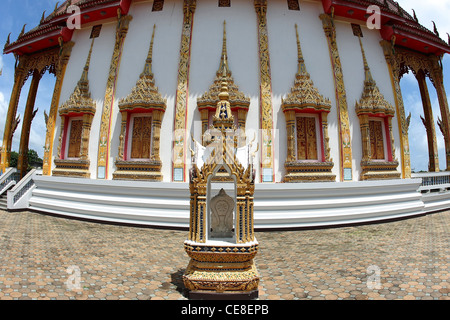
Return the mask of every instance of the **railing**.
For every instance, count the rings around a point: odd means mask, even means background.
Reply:
[[[418,173],[412,174],[412,178],[422,178],[422,184],[419,190],[423,193],[434,192],[445,192],[450,191],[450,172],[436,172],[432,173]]]
[[[29,200],[32,194],[32,190],[36,187],[33,179],[37,174],[41,174],[43,172],[35,170],[37,169],[32,169],[26,176],[15,185],[12,189],[8,191],[7,196],[7,204],[8,210],[26,209],[29,205]]]
[[[0,195],[4,193],[10,188],[17,183],[19,179],[19,175],[16,168],[8,168],[5,172],[0,178]]]

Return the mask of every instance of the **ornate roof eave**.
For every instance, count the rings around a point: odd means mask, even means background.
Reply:
[[[246,96],[243,92],[239,91],[239,87],[235,83],[228,65],[227,55],[226,32],[226,23],[224,20],[223,42],[221,59],[219,67],[216,73],[216,76],[213,83],[210,87],[208,92],[206,92],[199,98],[197,100],[198,109],[200,110],[208,108],[214,110],[215,110],[219,101],[219,95],[221,91],[222,82],[225,78],[227,82],[229,99],[228,100],[232,109],[244,109],[248,110],[250,105],[250,98]]]
[[[292,88],[286,99],[282,99],[281,107],[284,112],[291,110],[298,110],[313,109],[322,112],[330,112],[331,108],[331,101],[320,94],[319,90],[315,87],[310,75],[307,71],[302,52],[297,27],[295,24],[297,41],[298,61],[298,71]]]
[[[153,110],[157,109],[165,113],[167,101],[162,96],[155,85],[154,76],[152,70],[152,65],[153,45],[156,27],[154,24],[150,46],[143,72],[141,74],[136,84],[129,95],[119,101],[119,108],[121,112],[128,111],[138,108]]]
[[[328,14],[354,20],[367,21],[367,8],[371,5],[376,5],[380,8],[381,18],[381,28],[380,32],[384,40],[391,41],[393,35],[397,35],[396,44],[418,51],[440,56],[444,53],[450,53],[450,44],[441,39],[436,31],[432,32],[427,28],[420,24],[414,12],[413,17],[396,2],[392,0],[322,0],[324,11]],[[423,48],[428,46],[428,50]],[[409,41],[403,42],[406,40],[413,40]]]
[[[24,27],[22,31],[15,42],[10,43],[9,36],[4,48],[4,54],[12,53],[19,54],[28,54],[51,47],[58,43],[60,37],[65,42],[70,41],[74,30],[67,27],[65,22],[73,13],[67,11],[70,5],[77,5],[81,11],[81,25],[111,18],[117,17],[119,9],[122,15],[127,14],[132,0],[69,0],[64,2],[60,5],[56,5],[54,10],[46,17],[44,12],[39,25],[26,32]]]
[[[445,53],[450,53],[450,45],[440,38],[426,29],[420,26],[409,24],[390,24],[388,25],[384,25],[381,30],[381,34],[384,40],[391,41],[394,39],[395,45],[418,51],[427,54],[433,53],[439,56]]]

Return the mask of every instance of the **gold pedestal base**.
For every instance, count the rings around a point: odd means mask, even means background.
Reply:
[[[191,260],[183,277],[183,281],[186,288],[192,292],[200,293],[249,293],[258,290],[259,280],[260,279],[254,261],[250,261],[250,264],[244,263],[242,265],[243,269],[238,269],[238,264],[234,263],[231,267],[224,263],[199,262],[194,260]]]
[[[67,160],[55,159],[54,161],[56,168],[52,172],[52,176],[68,177],[89,178],[91,175],[89,170],[90,162],[89,160]]]
[[[154,160],[148,161],[119,161],[119,160],[115,162],[117,169],[113,174],[113,180],[131,180],[154,181],[162,181],[163,177],[161,171],[162,166],[161,161]]]
[[[283,182],[287,183],[294,182],[336,182],[336,176],[332,173],[332,169],[335,163],[331,162],[307,162],[295,161],[293,162],[286,162],[285,164],[286,174],[284,178]]]
[[[370,180],[383,180],[400,179],[401,173],[396,170],[399,164],[397,161],[389,162],[365,161],[361,162],[362,173],[361,171],[361,181]]]

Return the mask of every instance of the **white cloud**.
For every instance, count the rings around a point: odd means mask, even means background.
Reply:
[[[6,102],[5,96],[0,90],[0,119],[5,119],[8,109],[9,104],[7,100]]]

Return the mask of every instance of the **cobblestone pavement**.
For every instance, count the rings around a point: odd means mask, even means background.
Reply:
[[[188,232],[102,224],[62,218],[30,212],[0,212],[0,300],[23,299],[57,299],[98,300],[137,299],[141,300],[158,299],[174,300],[186,298],[181,276],[189,260],[182,246]],[[259,300],[286,299],[325,299],[329,300],[400,299],[449,299],[450,212],[441,212],[411,219],[388,223],[328,229],[275,232],[257,232],[260,250],[255,260],[261,277]],[[80,282],[76,282],[78,271]]]

